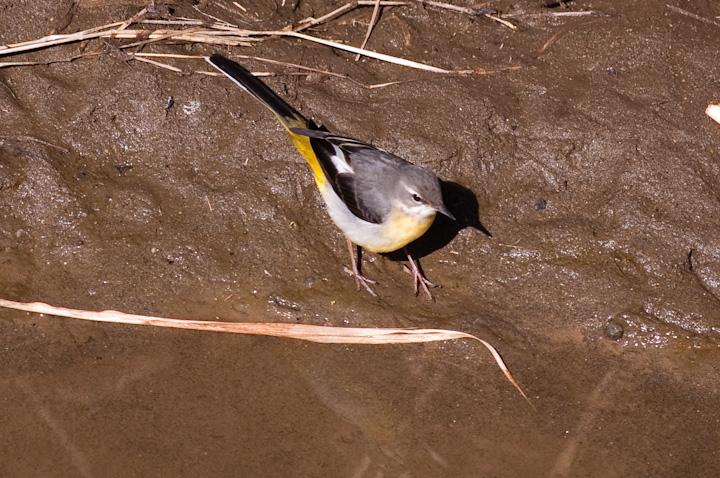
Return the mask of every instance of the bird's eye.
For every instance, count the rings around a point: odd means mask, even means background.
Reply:
[[[413,193],[412,198],[414,201],[419,203],[423,201],[421,197],[418,194],[414,194]]]

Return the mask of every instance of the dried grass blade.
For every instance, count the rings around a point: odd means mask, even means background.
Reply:
[[[155,66],[179,73],[183,72],[181,69],[167,64],[146,58],[141,57],[137,55],[133,55],[134,60],[154,65]]]
[[[448,70],[409,60],[355,47],[332,41],[293,31],[277,31],[266,33],[281,36],[289,36],[325,45],[330,47],[347,51],[383,61],[408,67],[437,73],[448,74],[469,74],[473,71],[460,71]]]
[[[36,40],[19,43],[0,46],[0,56],[39,49],[62,44],[108,36],[108,31],[101,31],[87,32],[83,31],[77,33],[65,35],[53,35],[41,38]]]
[[[474,70],[448,70],[413,61],[339,43],[290,30],[270,31],[250,31],[232,28],[225,25],[218,25],[217,29],[201,30],[194,28],[183,30],[155,30],[151,31],[131,29],[120,30],[116,29],[88,32],[84,31],[67,35],[53,35],[29,42],[0,46],[0,56],[26,51],[35,50],[57,45],[102,37],[109,37],[121,39],[141,39],[144,43],[162,40],[171,40],[233,46],[249,46],[254,39],[253,36],[283,36],[292,37],[325,45],[333,48],[347,51],[394,64],[436,73],[449,74],[472,74]]]
[[[720,26],[720,23],[690,12],[681,8],[669,4],[665,4],[667,8],[681,14],[702,22],[710,24],[717,26]]]
[[[328,327],[303,324],[212,322],[208,321],[186,320],[129,314],[113,310],[97,311],[82,310],[51,306],[40,302],[26,303],[0,299],[0,307],[29,312],[72,318],[81,320],[172,328],[254,335],[261,335],[295,339],[320,343],[347,344],[402,344],[464,339],[471,339],[479,341],[489,350],[497,364],[507,379],[529,403],[528,398],[513,377],[497,350],[486,341],[467,333],[442,329]]]
[[[320,24],[354,9],[357,5],[354,1],[340,7],[316,19],[312,17],[302,20],[297,28],[295,28],[295,31],[301,31],[306,29]]]
[[[371,35],[373,29],[377,21],[380,9],[380,0],[376,0],[373,10],[372,15],[366,34],[360,48],[364,50]],[[355,61],[359,61],[361,54],[356,54]]]

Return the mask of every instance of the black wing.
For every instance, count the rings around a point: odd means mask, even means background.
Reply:
[[[326,177],[335,192],[353,214],[365,221],[378,224],[382,222],[389,210],[389,203],[385,204],[382,197],[376,197],[375,191],[369,189],[377,180],[371,177],[364,181],[367,175],[362,173],[368,169],[361,166],[373,163],[382,156],[393,156],[383,150],[363,142],[330,133],[322,130],[295,128],[290,128],[292,133],[309,137],[311,144]],[[360,182],[364,188],[364,195],[358,195],[358,186]],[[357,166],[361,167],[361,174],[357,174]]]
[[[358,193],[358,178],[352,164],[352,149],[358,148],[355,144],[351,145],[345,142],[349,139],[325,134],[329,137],[321,138],[314,134],[310,138],[311,145],[316,155],[326,177],[335,192],[352,213],[364,221],[379,224],[384,219],[385,211],[370,208]],[[333,161],[333,157],[342,164],[341,168]],[[322,133],[324,132],[312,130],[312,133]],[[368,145],[362,145],[366,148],[373,148]]]

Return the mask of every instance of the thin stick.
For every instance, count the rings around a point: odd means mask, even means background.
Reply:
[[[67,35],[54,35],[42,38],[38,40],[4,46],[0,46],[0,56],[26,51],[35,50],[61,44],[103,37],[123,39],[139,39],[141,43],[131,44],[136,45],[163,40],[168,40],[234,46],[249,46],[254,41],[262,41],[258,37],[283,36],[296,38],[316,43],[383,61],[403,66],[436,73],[447,74],[465,75],[474,74],[475,70],[448,70],[417,62],[356,47],[290,30],[262,31],[244,30],[224,23],[214,25],[209,29],[190,28],[183,30],[167,30],[159,29],[150,31],[138,29],[123,29],[113,28],[101,30],[93,29]],[[103,27],[116,26],[123,26],[127,22],[117,22]]]
[[[160,58],[183,59],[191,59],[196,60],[194,59],[202,60],[208,57],[205,55],[194,55],[178,54],[156,53],[143,52],[141,53],[135,53],[134,56],[141,57],[156,57]]]
[[[168,25],[191,26],[202,26],[208,24],[200,20],[189,19],[173,20],[156,20],[146,19],[144,20],[140,20],[136,23],[141,24],[155,24]]]
[[[150,64],[179,73],[183,73],[184,70],[168,64],[149,59],[148,57],[186,58],[208,58],[204,56],[190,55],[176,55],[153,53],[133,53],[131,59]],[[192,73],[215,77],[223,77],[224,75],[216,71],[194,70]],[[271,76],[271,73],[267,72],[260,73],[256,72],[252,72],[254,76]]]
[[[235,54],[231,55],[235,58],[249,59],[277,65],[300,69],[304,70],[310,73],[316,73],[339,78],[350,81],[365,88],[370,89],[380,87],[375,85],[366,85],[348,76],[342,74],[314,68],[298,64],[281,61],[262,57],[248,55]],[[139,60],[141,58],[154,58],[191,59],[206,59],[208,56],[199,55],[165,54],[163,53],[135,53],[133,56]],[[208,74],[211,76],[223,76],[221,73],[215,72],[195,71],[198,73]],[[269,76],[269,73],[259,73],[253,72],[253,76]],[[379,86],[388,86],[392,83],[390,83]],[[4,64],[0,62],[0,67]]]
[[[247,55],[233,54],[233,58],[238,58],[249,59],[282,66],[304,70],[309,73],[287,73],[292,75],[316,73],[346,80],[367,89],[376,89],[404,83],[412,82],[418,80],[402,80],[370,85],[362,83],[346,75],[334,72],[308,67],[303,65],[276,60],[262,57]],[[142,61],[141,58],[159,58],[182,59],[204,59],[208,57],[202,55],[167,54],[163,53],[133,53],[132,58]],[[194,71],[194,73],[203,74],[210,76],[223,76],[222,74],[211,71]],[[265,72],[259,73],[254,71],[253,76],[269,76],[272,74]],[[29,62],[21,64],[26,65],[46,64],[48,62]],[[18,64],[8,63],[0,63],[0,67],[7,66],[19,66],[19,61]],[[174,67],[167,68],[169,65],[157,62],[161,68],[174,69]]]
[[[383,61],[408,67],[437,73],[450,74],[471,74],[474,70],[448,70],[405,59],[371,51],[316,37],[293,31],[277,31],[273,32],[261,33],[265,35],[272,34],[294,37],[314,42],[338,49],[366,56]]]
[[[65,153],[70,152],[67,149],[45,141],[35,137],[26,135],[19,136],[13,136],[12,139],[15,140],[19,139],[24,140],[35,142],[52,148]],[[11,138],[0,136],[0,142]]]
[[[348,76],[342,74],[314,68],[294,63],[285,62],[267,58],[246,55],[234,54],[233,56],[237,58],[250,59],[267,63],[304,70],[311,73],[315,73],[340,78],[346,80],[368,89],[372,89],[372,85],[367,85]]]
[[[214,5],[224,10],[232,15],[238,15],[238,11],[227,6],[220,2],[214,2]],[[250,25],[250,22],[242,20],[239,20],[240,23],[246,24]]]
[[[357,1],[352,1],[318,18],[309,17],[301,21],[298,27],[294,28],[295,31],[302,31],[325,22],[342,15],[360,6],[374,6],[379,3],[380,7],[399,6],[409,6],[417,3],[410,0],[401,1],[389,0],[359,0]]]
[[[414,3],[410,0],[403,1],[385,0],[381,0],[380,5],[381,7],[396,6],[408,6]],[[360,0],[356,2],[358,6],[374,6],[377,0]]]
[[[147,44],[161,41],[167,39],[173,39],[175,36],[175,30],[164,30],[165,34],[163,35],[155,35],[148,39],[145,39],[144,36],[140,36],[141,40],[136,42],[131,43],[122,45],[118,48],[124,48],[122,49],[131,48],[137,46],[143,46]],[[184,30],[185,34],[191,34],[200,30],[199,26],[195,28],[191,28]],[[116,34],[112,36],[117,38]]]
[[[367,85],[365,86],[369,89],[376,89],[383,88],[400,84],[409,83],[418,80],[414,80],[412,79],[410,80],[401,80],[382,83],[377,84]]]
[[[140,11],[132,17],[124,22],[122,24],[118,29],[118,31],[121,31],[126,29],[132,24],[136,22],[142,16],[147,12],[148,8],[147,6]]]
[[[52,35],[36,40],[7,45],[0,46],[0,56],[26,51],[34,50],[62,44],[107,36],[112,32],[116,31],[115,27],[121,26],[123,22],[117,22],[115,23],[71,34],[66,34]],[[111,30],[104,30],[105,27],[114,29]]]
[[[476,8],[463,7],[432,0],[413,0],[413,2],[436,8],[449,10],[476,16],[483,16],[499,23],[511,29],[516,30],[517,26],[510,22],[502,19],[491,13],[487,10],[493,10],[486,7]]]
[[[150,326],[253,335],[260,335],[295,339],[319,343],[346,344],[364,344],[369,345],[418,343],[462,339],[477,340],[486,347],[507,379],[530,404],[529,399],[514,379],[499,353],[490,343],[475,336],[463,332],[441,329],[383,328],[366,328],[330,327],[290,323],[245,323],[186,320],[128,314],[114,310],[94,311],[56,307],[40,302],[26,303],[0,299],[0,307],[23,311],[71,318],[90,321]]]
[[[699,21],[717,26],[720,26],[720,23],[706,18],[688,11],[678,7],[669,4],[665,4],[668,8],[676,12],[694,19]]]
[[[365,48],[375,25],[379,14],[380,6],[380,0],[376,0],[376,2],[374,6],[372,15],[370,23],[364,39],[360,47],[361,49]],[[355,61],[359,60],[361,56],[360,54],[356,54]]]
[[[431,7],[449,10],[477,16],[486,14],[488,10],[484,7],[479,8],[475,8],[463,7],[451,4],[436,1],[432,0],[412,0],[416,3],[429,6]]]
[[[560,30],[556,33],[543,45],[538,52],[538,56],[544,53],[547,49],[561,38],[572,30],[601,20],[602,19],[597,18],[595,19],[590,19],[580,23],[576,24],[571,24],[567,25]]]
[[[517,26],[510,22],[499,17],[495,15],[491,14],[487,13],[489,14],[484,14],[485,17],[492,20],[497,22],[513,30],[517,30]]]
[[[155,66],[179,73],[181,73],[183,70],[179,68],[160,62],[146,58],[144,58],[138,55],[134,55],[133,58],[138,61],[154,65]]]
[[[713,20],[708,19],[683,9],[666,3],[667,8],[681,14],[702,22],[710,24],[717,26],[720,26],[720,23]]]
[[[200,14],[212,19],[216,21],[217,23],[218,24],[223,25],[234,28],[238,28],[238,26],[225,21],[219,18],[201,11],[196,4],[193,8]]]
[[[0,68],[20,66],[27,66],[48,65],[56,63],[62,63],[71,62],[77,59],[92,56],[97,56],[103,53],[100,51],[95,51],[91,52],[87,52],[72,56],[67,58],[55,59],[40,61],[11,62],[0,62]]]
[[[351,2],[334,10],[316,19],[311,17],[301,21],[299,26],[294,30],[299,32],[327,21],[343,14],[357,7],[358,4],[355,2]]]
[[[514,13],[504,14],[504,18],[524,18],[547,17],[566,17],[589,16],[609,16],[609,14],[599,11],[574,11],[572,12],[552,12],[530,13]]]

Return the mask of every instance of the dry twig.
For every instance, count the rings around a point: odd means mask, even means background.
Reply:
[[[491,73],[487,70],[449,70],[365,49],[364,47],[374,24],[380,7],[401,5],[420,4],[436,8],[442,8],[470,14],[492,17],[486,8],[475,9],[455,6],[432,0],[411,0],[401,1],[379,0],[355,0],[317,19],[307,19],[294,29],[289,26],[284,29],[273,31],[262,31],[242,29],[225,21],[198,11],[216,22],[208,26],[200,20],[182,18],[170,20],[141,20],[147,8],[125,21],[117,22],[70,34],[47,36],[36,40],[8,45],[0,46],[0,57],[12,54],[36,50],[63,44],[100,38],[128,39],[137,41],[129,45],[122,45],[117,48],[140,47],[146,44],[166,40],[232,46],[249,46],[266,38],[282,36],[313,42],[337,49],[403,66],[435,73],[463,75]],[[359,5],[374,5],[373,17],[362,48],[358,48],[338,42],[301,33],[306,29],[332,19],[357,7]],[[128,28],[133,24],[150,24],[167,26],[185,26],[184,30]],[[17,66],[22,63],[0,63],[0,67]],[[158,66],[176,71],[175,67],[156,62]],[[507,26],[514,28],[512,24],[502,21]],[[152,62],[147,59],[138,61]]]
[[[299,26],[294,31],[302,31],[306,29],[320,24],[337,17],[354,9],[358,6],[356,2],[351,2],[334,10],[316,19],[311,17],[301,21]]]
[[[564,27],[548,39],[544,45],[540,48],[538,52],[538,56],[544,53],[547,49],[561,38],[572,30],[595,22],[601,19],[591,19],[584,22],[579,23],[575,24],[571,24]]]
[[[376,0],[373,10],[371,19],[365,36],[360,48],[363,49],[365,48],[375,25],[379,14],[380,8],[380,0]],[[356,54],[355,61],[359,61],[361,54]]]
[[[556,12],[525,13],[520,12],[516,13],[505,14],[504,17],[509,18],[526,18],[549,17],[569,17],[592,16],[611,16],[608,14],[600,11],[592,10],[587,11]]]
[[[667,8],[681,14],[702,22],[714,25],[720,27],[720,23],[716,21],[712,20],[706,18],[688,11],[678,7],[666,3]]]
[[[517,26],[510,22],[501,18],[496,15],[494,9],[487,7],[474,8],[457,6],[455,5],[433,0],[411,0],[415,3],[417,3],[431,7],[436,8],[449,10],[475,16],[482,16],[497,22],[513,30],[517,30]]]
[[[98,30],[94,29],[66,35],[53,35],[37,40],[4,46],[0,46],[0,56],[16,53],[41,49],[51,46],[98,38],[138,39],[145,43],[167,40],[234,46],[247,46],[263,37],[276,36],[292,37],[316,43],[383,61],[399,65],[431,72],[449,74],[472,74],[474,70],[448,70],[409,60],[355,47],[337,42],[312,36],[292,30],[260,31],[247,30],[216,24],[209,29],[193,28],[181,30],[169,30],[159,29],[150,31],[137,29],[127,29],[121,30],[115,27],[123,23],[117,23],[104,26],[109,28]]]

